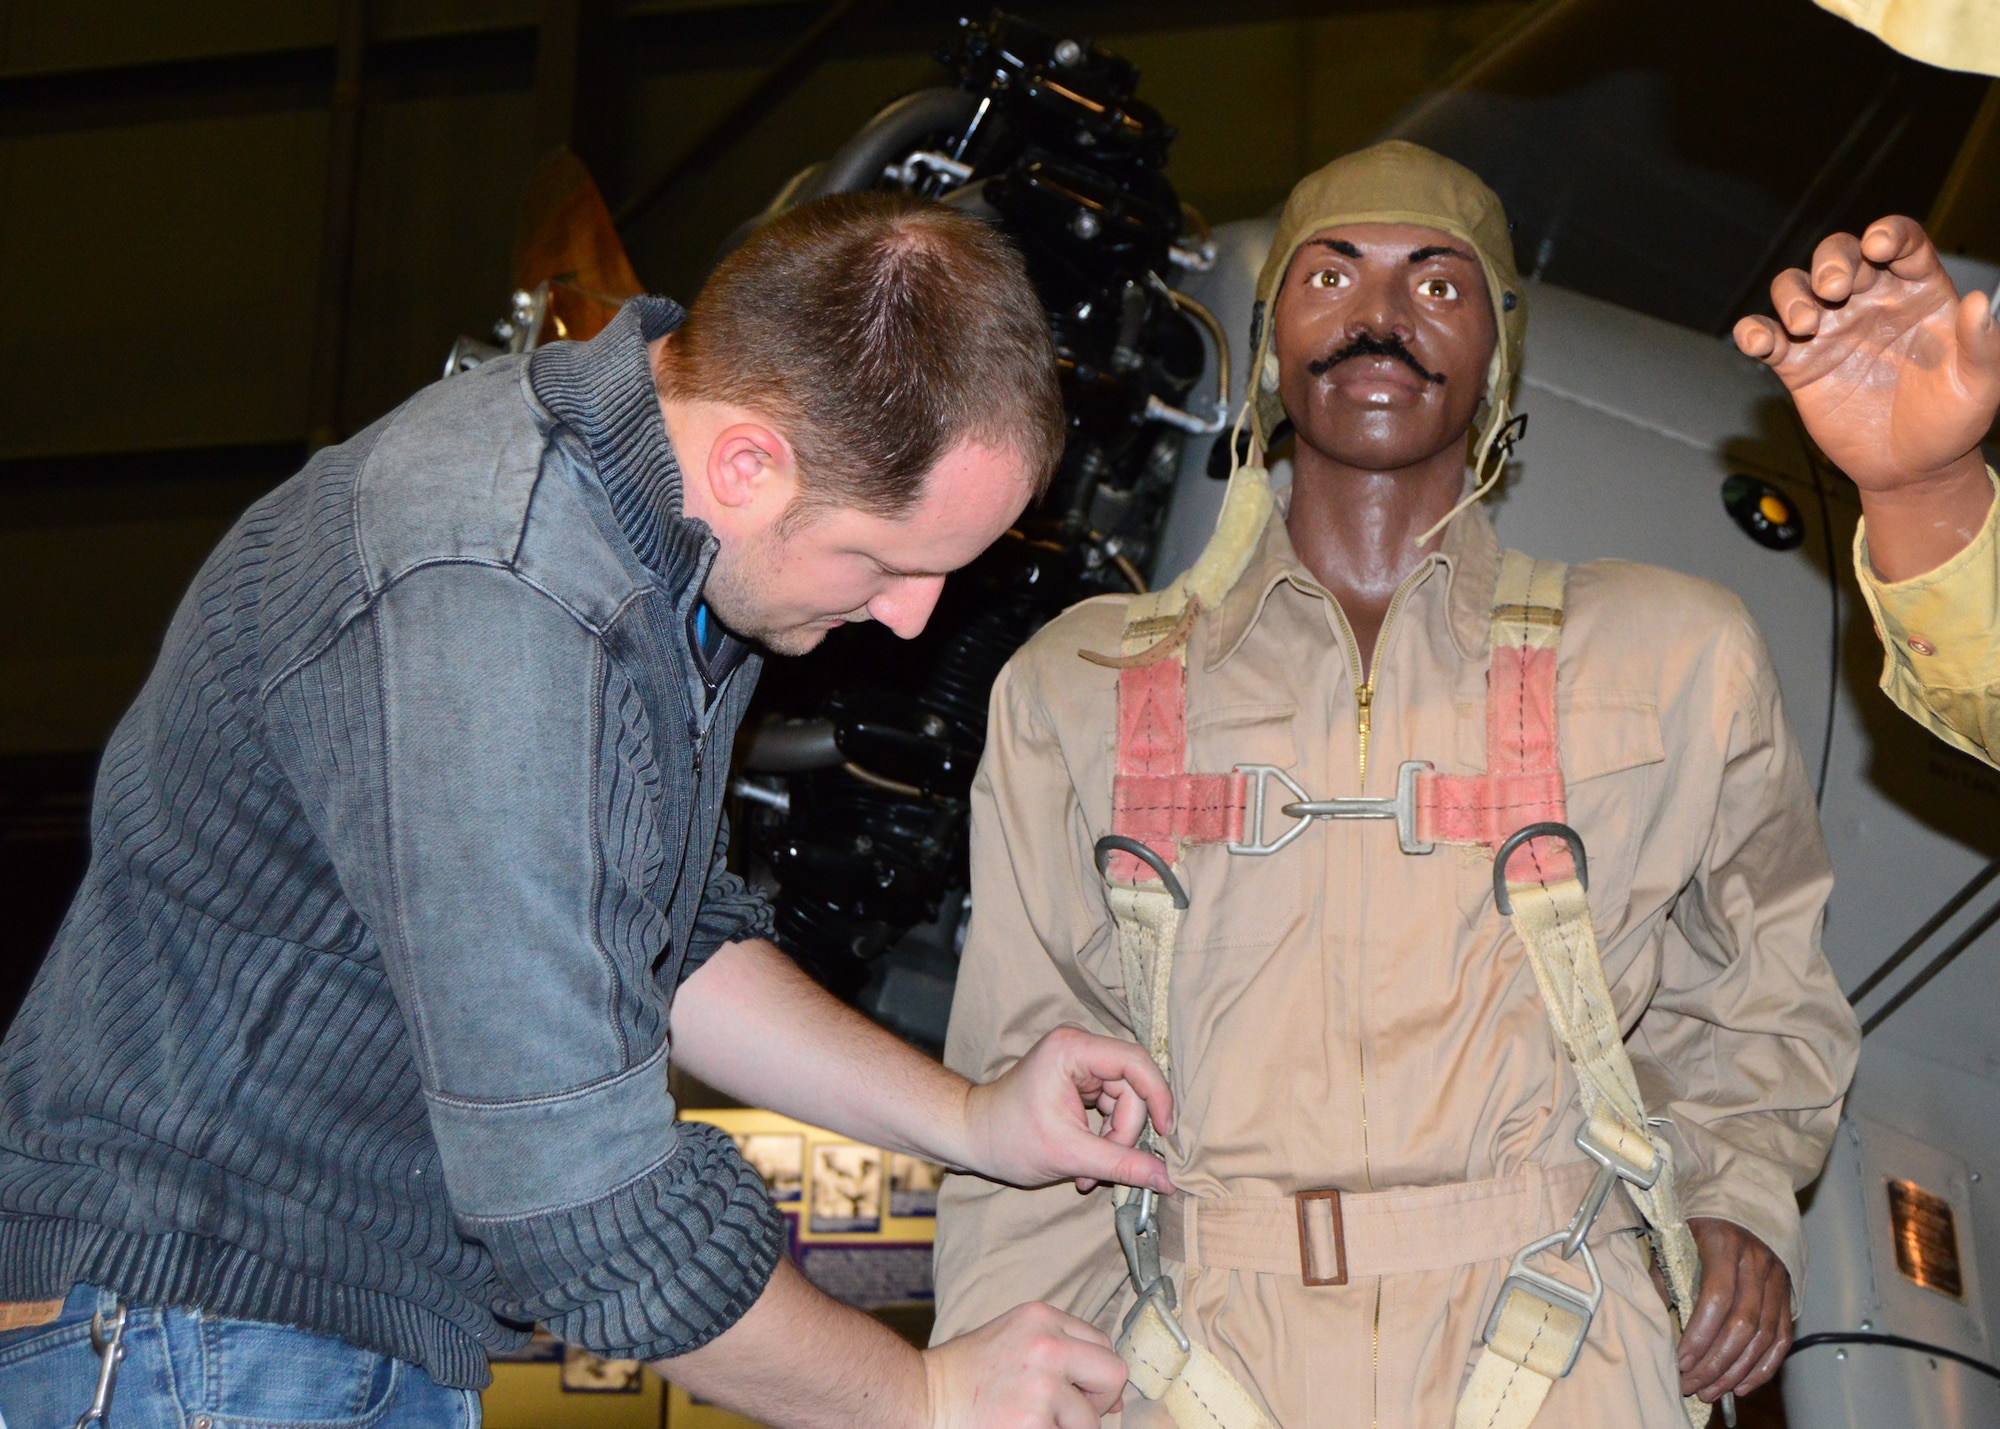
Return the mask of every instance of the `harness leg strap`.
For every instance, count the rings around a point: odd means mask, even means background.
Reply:
[[[1118,1352],[1128,1365],[1132,1385],[1150,1400],[1162,1403],[1178,1429],[1277,1429],[1249,1394],[1211,1351],[1174,1333],[1156,1298],[1143,1301],[1116,1344]]]

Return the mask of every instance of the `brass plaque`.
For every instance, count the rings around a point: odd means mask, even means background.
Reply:
[[[1957,1299],[1964,1299],[1964,1285],[1953,1211],[1949,1203],[1908,1180],[1891,1180],[1887,1183],[1893,1245],[1899,1271],[1915,1284]]]

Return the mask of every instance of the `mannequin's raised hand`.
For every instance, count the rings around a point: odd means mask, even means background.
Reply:
[[[1984,292],[1959,297],[1921,226],[1907,217],[1888,217],[1873,223],[1860,238],[1845,233],[1829,236],[1815,250],[1810,273],[1793,268],[1779,275],[1770,288],[1775,318],[1745,317],[1734,328],[1738,347],[1772,367],[1791,391],[1809,432],[1825,453],[1867,493],[1884,493],[1921,484],[1978,461],[1977,448],[2000,406],[2000,334]]]

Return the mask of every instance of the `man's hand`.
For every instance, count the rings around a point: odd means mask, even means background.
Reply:
[[[1156,1157],[1133,1149],[1149,1117],[1162,1135],[1172,1131],[1173,1101],[1163,1075],[1142,1047],[1065,1025],[1048,1032],[1012,1069],[990,1083],[970,1088],[966,1098],[967,1168],[1011,1184],[1034,1187],[1072,1176],[1083,1191],[1102,1181],[1151,1187],[1165,1194],[1173,1189],[1165,1167]],[[1103,1117],[1100,1131],[1092,1133],[1087,1113],[1094,1110]]]
[[[1066,1026],[1049,1033],[1019,1063],[989,1086],[975,1087],[825,993],[768,941],[727,944],[682,985],[673,1004],[673,1053],[678,1066],[734,1097],[890,1150],[903,1151],[1014,1184],[1034,1187],[1074,1176],[1085,1190],[1102,1180],[1172,1191],[1159,1159],[1132,1149],[1149,1114],[1162,1134],[1171,1130],[1173,1107],[1164,1077],[1140,1046]],[[1088,1111],[1104,1116],[1102,1136],[1091,1133]]]
[[[788,1259],[781,1258],[760,1297],[736,1323],[697,1350],[653,1363],[659,1374],[708,1400],[778,1429],[1078,1429],[1097,1429],[1101,1415],[1117,1405],[1126,1382],[1126,1367],[1096,1328],[1042,1303],[1020,1306],[966,1335],[919,1353],[873,1318],[833,1301],[808,1283]]]
[[[1021,1305],[974,1331],[924,1352],[930,1429],[1084,1429],[1097,1429],[1102,1415],[1118,1405],[1127,1379],[1127,1368],[1100,1330],[1044,1304]]]
[[[2000,335],[1984,292],[1959,297],[1921,226],[1907,217],[1888,217],[1873,223],[1860,238],[1842,232],[1825,239],[1815,251],[1810,273],[1787,269],[1770,286],[1775,318],[1745,317],[1734,328],[1738,347],[1773,368],[1791,392],[1813,441],[1860,487],[1869,523],[1871,562],[1885,579],[1904,579],[1941,564],[1977,534],[1992,498],[1978,447],[2000,407]]]
[[[1783,1263],[1762,1241],[1740,1226],[1715,1218],[1693,1218],[1688,1222],[1695,1239],[1702,1269],[1701,1288],[1678,1352],[1681,1391],[1713,1404],[1725,1393],[1745,1394],[1769,1382],[1782,1363],[1792,1344],[1791,1283]]]

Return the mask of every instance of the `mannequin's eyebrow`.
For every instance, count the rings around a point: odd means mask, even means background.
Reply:
[[[1360,250],[1352,243],[1344,240],[1326,239],[1312,239],[1311,244],[1328,248],[1337,253],[1357,260],[1362,257]]]
[[[1468,262],[1474,261],[1470,255],[1456,248],[1443,245],[1434,245],[1420,248],[1411,252],[1407,261],[1414,265],[1435,257],[1446,256],[1455,257]]]

